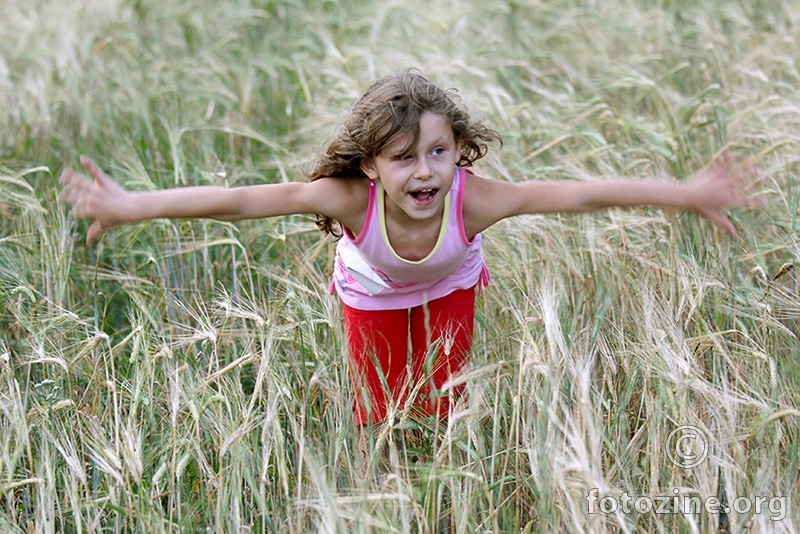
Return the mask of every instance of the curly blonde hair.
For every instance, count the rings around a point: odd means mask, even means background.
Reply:
[[[356,103],[335,137],[317,161],[308,177],[311,181],[325,177],[353,177],[364,176],[361,166],[364,159],[378,156],[385,147],[407,137],[407,151],[417,144],[420,133],[420,117],[427,111],[445,118],[451,126],[455,141],[461,144],[461,159],[456,163],[460,166],[470,166],[479,159],[485,156],[491,143],[503,144],[501,138],[497,132],[486,127],[478,120],[472,119],[453,90],[445,91],[412,70],[405,71],[382,78],[372,83],[362,97]],[[341,229],[336,221],[328,217],[317,215],[316,226],[326,234],[341,238]]]

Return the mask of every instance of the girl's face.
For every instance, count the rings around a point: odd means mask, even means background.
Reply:
[[[460,144],[455,141],[451,126],[442,116],[426,111],[420,118],[419,142],[406,151],[407,139],[401,139],[385,147],[376,157],[366,160],[362,164],[362,169],[372,180],[381,180],[385,193],[386,216],[401,224],[412,224],[416,222],[433,222],[440,221],[444,200],[452,184],[456,164],[460,158]]]

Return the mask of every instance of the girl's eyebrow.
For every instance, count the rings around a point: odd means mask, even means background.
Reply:
[[[410,152],[410,148],[403,146],[401,147],[387,147],[382,151],[389,157],[396,157],[404,154]]]
[[[392,159],[399,159],[413,153],[416,148],[420,145],[421,141],[419,141],[415,144],[407,147],[398,148],[394,150],[388,147],[384,149],[386,156]],[[426,145],[426,147],[434,147],[446,144],[450,141],[447,135],[442,135]]]
[[[398,158],[403,157],[409,154],[413,153],[416,147],[420,143],[400,146],[393,149],[389,148],[386,149],[387,155],[391,158]]]
[[[451,141],[452,140],[455,144],[455,135],[452,136],[452,138],[447,135],[442,135],[430,144],[434,145],[441,144],[445,144]]]

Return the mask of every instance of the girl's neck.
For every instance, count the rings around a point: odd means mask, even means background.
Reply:
[[[411,218],[400,209],[393,209],[385,204],[385,199],[381,199],[379,209],[384,213],[379,215],[382,220],[381,229],[384,238],[390,248],[396,255],[405,260],[414,262],[424,260],[434,252],[444,235],[446,229],[444,212],[449,208],[449,196],[437,215],[421,220],[416,220]]]

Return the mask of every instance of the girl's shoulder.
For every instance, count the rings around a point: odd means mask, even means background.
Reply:
[[[471,171],[464,173],[464,176],[462,214],[466,233],[468,238],[471,239],[477,234],[483,231],[490,225],[484,220],[484,216],[486,195],[491,193],[492,184],[493,180],[482,177]]]
[[[365,207],[369,198],[371,185],[372,181],[367,176],[355,176],[353,177],[324,177],[318,179],[311,183],[317,183],[324,192],[333,196],[332,200],[339,198],[346,201],[348,205],[354,204],[358,206],[363,203]]]
[[[369,200],[371,181],[367,176],[355,176],[353,177],[323,177],[311,182],[317,191],[317,195],[323,199],[323,208],[322,213],[334,219],[344,226],[351,230],[359,230],[363,225]]]
[[[472,173],[465,173],[465,181],[462,213],[467,237],[471,239],[475,235],[483,231],[508,215],[508,206],[515,202],[515,198],[518,193],[515,183],[482,177]]]

